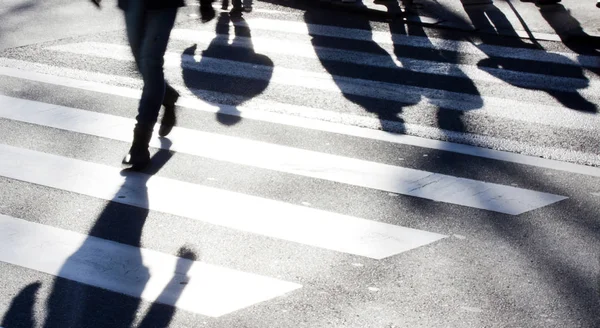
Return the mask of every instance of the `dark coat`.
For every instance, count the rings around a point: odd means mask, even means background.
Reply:
[[[118,5],[120,9],[126,10],[129,2],[134,1],[142,1],[146,4],[146,9],[151,10],[163,9],[168,8],[176,8],[181,7],[185,5],[184,0],[118,0]]]

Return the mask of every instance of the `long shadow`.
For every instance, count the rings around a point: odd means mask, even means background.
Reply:
[[[435,120],[437,126],[444,135],[447,131],[460,132],[467,132],[468,128],[465,124],[462,118],[465,111],[474,110],[483,107],[483,102],[478,89],[474,82],[455,65],[447,65],[447,63],[459,63],[462,55],[455,49],[442,51],[420,50],[416,51],[428,54],[415,53],[416,50],[394,43],[394,53],[398,61],[402,63],[404,58],[413,59],[425,59],[430,62],[430,66],[438,66],[436,74],[429,74],[423,75],[424,85],[428,87],[432,87],[438,90],[439,94],[433,99],[428,101],[437,107]],[[392,35],[406,35],[420,37],[430,45],[429,49],[435,49],[435,46],[428,39],[419,16],[415,16],[412,23],[406,23],[398,19],[393,20],[389,22],[389,29]],[[456,93],[456,92],[473,96],[470,101],[463,102],[459,108],[450,108],[444,105],[447,93]],[[432,83],[432,81],[439,81],[440,84]],[[409,70],[411,65],[404,65]]]
[[[46,304],[48,310],[43,327],[71,327],[75,328],[86,327],[94,328],[117,327],[130,328],[134,322],[139,308],[142,293],[150,276],[148,269],[144,266],[140,247],[143,227],[149,212],[149,199],[146,185],[149,179],[161,169],[173,155],[169,150],[170,144],[169,139],[161,139],[162,148],[152,157],[150,166],[143,172],[136,172],[125,170],[121,172],[125,179],[112,201],[108,203],[91,228],[86,239],[75,253],[64,263],[56,277]],[[26,287],[13,302],[3,321],[4,327],[33,327],[33,316],[28,321],[24,316],[31,312],[35,301],[34,294],[40,284]],[[111,276],[127,276],[129,283],[118,288],[125,287],[127,295],[78,282],[68,278],[77,279],[84,274],[81,270],[89,270],[92,266],[90,274],[105,285],[113,283]],[[167,327],[174,313],[174,308],[169,306],[153,304],[142,323],[142,327]],[[98,245],[100,239],[129,246],[126,253],[110,253],[104,246]],[[179,260],[176,271],[179,274],[185,274],[192,264],[189,260]],[[196,260],[196,256],[192,251],[182,248],[179,255],[188,259]],[[130,196],[136,200],[136,206],[120,204],[119,199]]]
[[[360,40],[352,39],[338,39],[320,34],[321,25],[332,25],[331,19],[320,11],[309,7],[305,12],[304,19],[307,24],[312,43],[318,58],[322,65],[332,77],[344,97],[367,112],[377,114],[382,130],[394,132],[405,132],[404,120],[402,116],[405,108],[413,106],[431,108],[436,112],[435,120],[440,128],[461,132],[466,129],[461,119],[463,111],[480,108],[483,103],[473,82],[454,67],[442,64],[452,60],[451,52],[439,53],[431,47],[415,46],[409,43],[394,43],[391,51],[385,49],[373,40],[373,34],[369,18],[362,15],[353,15],[346,27],[361,30]],[[392,42],[396,38],[410,35],[420,37],[419,41],[428,40],[426,34],[420,24],[406,24],[402,19],[391,19],[388,23],[389,30],[392,34]],[[364,53],[365,56],[377,56],[375,65],[351,63],[327,55],[333,47]],[[469,94],[471,100],[463,102],[460,107],[445,108],[448,103],[446,96],[452,94],[455,98],[458,93]],[[432,73],[421,70],[415,62],[424,60],[441,68],[441,72]],[[356,90],[365,81],[377,81],[368,94]],[[388,12],[400,12],[398,2],[387,2]],[[381,82],[385,83],[385,90],[376,90]],[[454,70],[453,74],[444,74],[444,70]],[[387,97],[386,93],[393,93],[395,97]]]
[[[562,4],[558,3],[557,4],[544,6],[538,6],[542,16],[558,35],[563,43],[563,44],[576,53],[583,55],[592,55],[596,56],[600,55],[600,38],[591,36],[584,31],[580,22],[571,15],[570,11],[565,8]],[[599,74],[600,69],[594,69],[595,74]],[[590,8],[592,4],[590,1]]]
[[[376,92],[366,94],[357,92],[360,86],[356,79],[371,81],[380,81],[395,83],[407,77],[403,74],[395,74],[391,72],[400,73],[400,69],[388,51],[374,41],[369,20],[361,15],[351,15],[352,21],[342,22],[346,26],[361,31],[364,37],[360,40],[335,38],[319,33],[320,26],[327,26],[333,23],[326,13],[309,6],[304,13],[304,20],[307,24],[312,45],[321,64],[331,76],[344,98],[350,101],[369,113],[374,113],[380,121],[381,126],[383,130],[393,129],[397,132],[404,132],[403,125],[404,121],[401,116],[404,107],[418,104],[422,99],[420,94],[416,93],[407,94],[403,101],[399,102],[379,97]],[[369,66],[356,63],[346,63],[326,54],[330,48],[338,48],[378,56],[378,66]],[[402,86],[398,85],[396,90],[401,90]]]
[[[41,282],[36,282],[27,286],[20,291],[18,295],[14,297],[8,310],[0,324],[0,327],[16,327],[16,323],[22,328],[32,328],[37,326],[34,317],[34,313],[33,309],[37,298],[37,292],[41,286]]]
[[[560,62],[570,61],[565,57],[556,53],[545,52],[544,56],[552,61],[540,61],[500,57],[490,51],[486,44],[492,44],[497,41],[499,36],[489,32],[498,29],[505,29],[504,33],[513,35],[512,42],[513,46],[520,48],[532,48],[532,46],[519,39],[516,32],[503,12],[494,5],[490,4],[485,6],[464,6],[465,11],[476,28],[488,32],[479,34],[484,45],[479,48],[489,57],[478,62],[479,68],[514,86],[525,89],[544,91],[566,107],[574,110],[592,113],[597,113],[598,109],[596,105],[582,96],[577,90],[589,87],[589,80],[585,75],[582,67],[576,65],[560,64]],[[541,86],[529,86],[519,79],[511,78],[511,74],[502,74],[508,71],[519,72],[570,78],[578,83],[570,82],[561,84],[558,88],[553,88]],[[536,48],[543,51],[538,43]]]
[[[512,216],[480,210],[448,209],[448,205],[408,196],[403,202],[411,213],[422,221],[431,221],[434,225],[448,218],[440,218],[440,213],[456,215],[457,224],[469,228],[477,221],[482,231],[489,231],[499,242],[508,244],[510,249],[524,256],[526,264],[515,258],[526,273],[541,277],[539,281],[544,286],[548,286],[550,294],[560,297],[555,301],[569,307],[567,318],[575,320],[583,326],[600,327],[600,318],[597,314],[600,306],[600,275],[589,271],[589,267],[581,267],[581,262],[571,262],[567,254],[572,250],[576,253],[580,238],[586,240],[585,245],[600,245],[600,223],[593,204],[574,201],[552,206],[550,213],[554,214],[546,219],[569,231],[582,232],[581,236],[571,233],[565,241],[565,235],[553,234],[555,225],[546,226],[544,231],[533,222],[538,216],[533,212]],[[422,170],[465,177],[481,181],[490,181],[490,176],[504,177],[521,186],[529,186],[533,189],[567,196],[570,192],[565,186],[549,180],[544,174],[548,170],[539,170],[504,162],[462,155],[449,151],[428,150],[429,158],[416,161],[415,167]],[[497,58],[493,57],[487,61],[479,63],[480,67],[501,67],[519,72],[562,75],[566,71],[574,77],[583,77],[581,70],[570,66]],[[504,312],[509,311],[530,318],[534,306],[518,302],[525,308],[519,308],[509,293],[501,292],[505,287],[492,279],[485,291],[492,305]],[[396,46],[393,51],[398,59],[418,55],[415,59],[423,58],[442,59],[446,62],[461,62],[451,54],[444,51],[428,53],[420,53],[414,49]],[[320,8],[297,6],[296,2],[271,0],[271,2],[306,10],[306,23],[320,23],[326,25],[336,25],[330,20],[318,18]],[[313,44],[320,55],[319,47],[331,46],[348,49],[353,41],[339,41],[313,34]],[[448,124],[447,129],[460,130],[465,128],[460,116],[453,118],[444,118],[444,110],[440,108],[437,120],[438,126],[443,127]],[[383,105],[380,111],[363,99],[358,99],[365,107],[378,112],[381,120],[392,118],[401,111],[395,109],[386,111]],[[331,74],[345,74],[344,70],[338,67],[323,55],[321,61]],[[372,42],[362,43],[362,52],[385,53],[380,47]],[[504,279],[505,273],[496,273],[494,269],[510,267],[511,263],[503,263],[502,266],[490,267],[490,276],[497,274]],[[492,19],[498,25],[507,25],[502,16],[495,15],[492,8]],[[403,35],[402,26],[392,22],[389,29]],[[489,38],[484,36],[485,42],[502,45],[507,41]],[[513,277],[507,280],[512,284],[526,284],[521,277]],[[478,22],[486,13],[471,13],[471,18]],[[569,245],[569,249],[559,254],[549,249],[561,249],[563,245]],[[510,290],[519,295],[520,288],[515,285]],[[536,48],[517,41],[517,46]],[[418,31],[409,31],[409,35],[420,35]],[[599,261],[598,254],[589,261]],[[362,21],[362,29],[370,29]],[[568,222],[563,222],[564,218],[573,218]],[[405,29],[419,29],[409,26]],[[532,268],[530,263],[535,263],[536,267]],[[447,16],[453,15],[447,11]]]
[[[265,91],[269,84],[273,73],[273,61],[266,56],[255,52],[252,45],[251,32],[242,17],[231,17],[226,13],[221,13],[218,17],[216,27],[217,35],[202,54],[201,60],[197,62],[194,56],[197,50],[196,44],[189,47],[182,53],[181,60],[183,80],[188,89],[199,98],[219,105],[219,110],[216,114],[217,121],[224,125],[234,125],[241,121],[239,113],[235,107],[239,106]],[[231,23],[233,23],[233,38],[232,43],[241,43],[246,46],[241,47],[228,45],[228,40],[230,35]],[[251,75],[246,74],[249,69],[253,71]],[[225,91],[230,95],[222,95]]]

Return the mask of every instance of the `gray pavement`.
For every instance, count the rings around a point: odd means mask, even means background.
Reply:
[[[142,173],[121,172],[120,160],[128,148],[141,82],[131,61],[121,25],[96,29],[68,30],[73,20],[56,21],[62,27],[44,29],[12,11],[11,22],[23,22],[24,31],[4,25],[0,57],[0,167],[0,327],[598,327],[600,299],[600,161],[598,111],[598,62],[592,47],[581,49],[552,40],[531,41],[418,24],[408,24],[317,6],[313,3],[287,1],[282,4],[255,1],[253,11],[232,22],[225,13],[209,24],[199,24],[194,5],[181,10],[165,59],[165,76],[184,95],[178,103],[179,124],[168,139],[154,140],[152,167]],[[121,23],[111,2],[90,21]],[[61,1],[46,19],[52,21],[63,16],[62,10],[79,12]],[[505,212],[525,204],[539,204],[516,216]],[[430,233],[445,237],[421,244]],[[515,193],[496,196],[495,191],[507,188]],[[388,257],[372,256],[379,251],[392,252]]]

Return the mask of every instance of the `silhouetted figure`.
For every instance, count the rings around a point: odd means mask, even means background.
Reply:
[[[138,69],[143,79],[144,84],[133,134],[133,140],[130,150],[122,162],[137,170],[141,170],[148,165],[150,157],[148,148],[154,127],[162,104],[166,108],[159,132],[162,137],[168,135],[176,122],[175,103],[180,95],[165,81],[163,69],[164,56],[168,43],[170,34],[175,22],[178,8],[184,6],[184,0],[119,0],[118,5],[124,12],[128,40]],[[99,5],[101,0],[91,0],[94,4]]]
[[[40,281],[27,286],[13,299],[9,308],[5,314],[0,326],[7,328],[11,327],[28,328],[32,328],[36,327],[33,310],[35,305],[37,293],[41,285]]]
[[[115,194],[114,198],[103,210],[88,233],[88,237],[79,248],[63,265],[55,281],[50,295],[47,301],[47,315],[44,328],[78,328],[84,327],[93,328],[131,328],[141,301],[140,297],[151,274],[144,265],[140,250],[143,228],[149,212],[149,202],[146,184],[152,175],[156,174],[173,155],[169,150],[170,141],[161,138],[162,148],[152,158],[152,163],[143,174],[129,170],[121,171],[125,178],[123,185]],[[118,243],[135,247],[135,255],[129,252],[126,257],[126,266],[137,270],[128,273],[127,277],[134,283],[130,287],[128,296],[86,285],[59,277],[67,275],[82,261],[88,258],[88,254],[95,254],[101,250],[96,248],[97,238],[107,239]],[[155,305],[149,315],[156,320],[150,327],[167,327],[175,310],[165,305]],[[115,258],[105,267],[100,263],[94,263],[98,271],[107,270],[124,270],[119,266],[121,259]],[[124,194],[136,198],[136,206],[120,204],[119,199]],[[185,273],[191,264],[187,261],[180,261],[184,266],[178,265],[179,273]],[[190,250],[183,250],[179,255],[191,259],[196,259]],[[164,326],[157,324],[162,322]]]
[[[515,30],[502,11],[493,5],[489,5],[480,8],[465,6],[465,10],[475,27],[483,32],[480,36],[484,46],[480,48],[484,53],[488,53],[488,57],[478,62],[478,67],[512,85],[526,89],[541,90],[549,94],[564,106],[576,110],[590,112],[596,112],[596,106],[579,94],[578,89],[586,88],[590,83],[583,73],[582,68],[576,65],[557,64],[566,60],[561,54],[546,53],[547,57],[557,57],[552,61],[537,61],[505,57],[486,52],[489,48],[484,45],[498,43],[498,37],[506,35],[515,36],[509,40],[513,47],[543,50],[541,46],[534,39],[534,44],[527,44],[519,38]],[[555,88],[547,88],[538,85],[534,87],[526,83],[521,79],[512,78],[511,74],[500,74],[504,71],[511,71],[538,74],[561,76],[566,73],[570,78],[579,79],[581,83],[577,85],[564,86],[563,90]],[[502,33],[497,32],[502,29]]]
[[[202,57],[199,62],[194,58],[197,48],[195,44],[187,48],[182,54],[181,64],[184,83],[196,96],[208,102],[216,103],[221,106],[215,117],[222,125],[234,125],[241,120],[239,113],[235,107],[240,105],[263,92],[268,87],[273,71],[273,62],[266,56],[255,52],[253,47],[250,30],[246,25],[241,17],[232,18],[226,13],[221,13],[216,24],[216,36],[202,53]],[[247,77],[242,74],[232,73],[241,70],[248,70],[252,70],[252,76]],[[229,40],[231,22],[233,22],[234,36],[230,45]],[[223,91],[229,93],[227,97],[222,96]],[[232,60],[230,65],[224,60]],[[254,65],[249,69],[248,64]],[[239,67],[235,65],[246,65]]]
[[[167,297],[170,298],[178,299],[186,286],[180,283],[182,275],[186,275],[195,261],[197,260],[197,254],[190,249],[185,247],[181,247],[178,252],[177,256],[179,257],[175,270],[175,274],[169,283],[165,287],[162,294],[156,299],[160,300]],[[159,328],[168,327],[175,313],[175,307],[157,302],[153,303],[148,312],[138,327],[141,328]],[[176,289],[176,293],[172,291]],[[184,280],[189,281],[189,278]]]
[[[210,21],[216,16],[216,12],[212,6],[212,4],[214,0],[199,0],[199,10],[201,21],[205,23]]]
[[[557,5],[544,8],[545,7],[540,7],[540,12],[542,16],[557,34],[565,45],[573,51],[579,54],[585,54],[597,56],[600,55],[599,49],[600,47],[600,38],[591,36],[584,31],[580,22],[571,15],[570,11],[560,4]],[[597,69],[595,73],[599,73]]]
[[[437,119],[439,128],[463,131],[464,127],[461,119],[462,111],[443,108],[444,97],[438,96],[434,99],[428,100],[420,91],[438,89],[441,96],[445,91],[468,93],[478,97],[479,93],[473,82],[466,78],[421,72],[417,69],[412,70],[410,60],[423,60],[432,61],[432,65],[438,65],[437,62],[451,62],[453,58],[447,58],[432,49],[394,43],[392,53],[373,39],[369,18],[362,15],[354,15],[345,22],[336,22],[336,25],[356,29],[361,33],[360,40],[351,39],[337,40],[322,33],[320,25],[333,25],[327,13],[308,6],[304,16],[314,49],[322,65],[332,77],[344,97],[368,112],[376,114],[384,131],[405,132],[402,115],[405,107],[425,105],[425,100],[437,106]],[[331,48],[363,52],[365,57],[377,56],[376,65],[365,65],[358,63],[346,63],[340,58],[332,58],[330,54]],[[389,19],[389,32],[398,35],[408,35],[423,38],[427,37],[420,24],[407,24],[401,19]],[[362,86],[360,81],[365,80],[388,84],[398,100],[386,97],[384,92],[361,93]],[[400,12],[399,2],[386,2],[386,6],[389,12]],[[480,100],[471,102],[464,110],[479,108],[482,104]]]

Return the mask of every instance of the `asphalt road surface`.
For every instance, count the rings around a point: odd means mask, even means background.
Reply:
[[[165,59],[165,75],[182,95],[177,105],[178,125],[167,138],[152,138],[152,166],[142,173],[123,171],[119,161],[129,148],[141,85],[126,42],[121,14],[109,0],[99,12],[86,1],[6,1],[0,7],[0,327],[531,327],[600,327],[600,116],[598,112],[600,58],[584,48],[573,49],[557,42],[539,42],[433,29],[343,12],[297,1],[255,2],[251,11],[236,19],[222,11],[211,23],[200,24],[194,4],[180,10]]]

